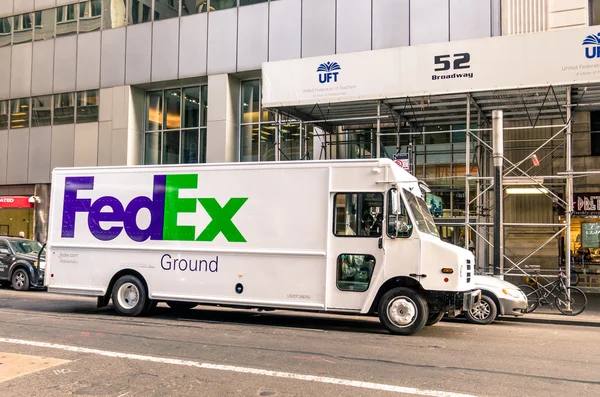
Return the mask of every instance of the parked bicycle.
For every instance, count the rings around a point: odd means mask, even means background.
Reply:
[[[528,304],[527,313],[531,313],[539,306],[547,306],[551,307],[555,306],[562,314],[570,316],[575,316],[582,313],[585,309],[587,304],[587,298],[583,291],[577,288],[566,286],[566,274],[561,270],[558,274],[558,279],[547,284],[540,283],[538,272],[531,280],[531,285],[520,285],[519,287],[525,294],[528,300]]]

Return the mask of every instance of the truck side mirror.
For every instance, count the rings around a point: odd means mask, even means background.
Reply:
[[[401,215],[401,207],[400,207],[398,191],[394,189],[391,193],[391,207],[392,205],[391,212],[392,214],[398,216],[396,215]]]

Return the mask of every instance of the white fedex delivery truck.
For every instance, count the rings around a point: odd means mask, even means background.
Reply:
[[[446,313],[452,316],[471,308],[479,293],[473,285],[474,260],[471,252],[441,241],[415,178],[389,159],[374,160],[159,166],[74,168],[56,169],[53,174],[47,255],[46,284],[50,292],[98,297],[98,306],[108,305],[110,298],[119,314],[135,316],[145,312],[161,301],[174,308],[191,308],[198,304],[270,309],[289,309],[354,314],[376,314],[391,333],[408,335],[436,322]]]

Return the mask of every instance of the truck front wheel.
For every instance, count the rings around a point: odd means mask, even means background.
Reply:
[[[114,306],[119,314],[130,316],[137,316],[143,313],[152,303],[148,298],[148,294],[144,285],[137,277],[130,275],[127,275],[120,277],[114,285],[112,292],[112,298]]]
[[[417,292],[411,289],[403,287],[399,287],[391,290],[384,294],[379,303],[378,312],[381,323],[393,334],[404,335],[411,335],[421,330],[425,325],[428,319],[428,305],[424,298]]]

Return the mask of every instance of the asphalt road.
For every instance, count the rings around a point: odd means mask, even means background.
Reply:
[[[179,314],[160,304],[151,316],[139,318],[119,317],[111,307],[96,310],[94,299],[49,294],[38,291],[22,293],[0,288],[0,396],[302,396],[383,396],[433,395],[455,397],[459,394],[486,396],[600,396],[600,341],[598,329],[594,327],[499,322],[486,326],[475,326],[459,320],[444,321],[411,337],[392,336],[381,327],[376,319],[287,312],[261,312],[202,307]]]

